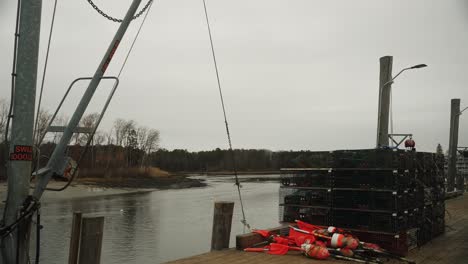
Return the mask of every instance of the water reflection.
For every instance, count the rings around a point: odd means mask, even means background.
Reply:
[[[68,259],[68,252],[72,212],[81,211],[87,216],[105,216],[105,220],[102,259],[101,263],[159,263],[209,251],[211,236],[211,228],[213,213],[213,201],[218,200],[227,200],[236,201],[234,212],[231,243],[234,247],[235,235],[243,232],[243,228],[240,222],[241,214],[234,185],[225,178],[213,178],[208,180],[209,186],[204,188],[158,191],[148,193],[99,197],[80,199],[67,199],[50,201],[44,200],[42,207],[42,219],[44,227],[42,234],[41,249],[41,263],[66,263]],[[270,182],[244,182],[242,191],[245,203],[247,219],[252,226],[258,228],[265,228],[277,225],[278,221],[278,183]]]

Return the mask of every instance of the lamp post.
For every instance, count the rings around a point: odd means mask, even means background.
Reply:
[[[380,57],[380,76],[379,99],[378,114],[377,137],[377,143],[376,141],[377,148],[388,147],[389,145],[388,131],[389,119],[390,98],[391,92],[391,85],[397,77],[405,71],[413,69],[417,69],[427,67],[427,64],[419,64],[409,67],[403,69],[397,74],[392,78],[392,69],[393,57],[391,56]]]
[[[464,111],[468,109],[467,107],[460,111],[460,99],[451,99],[451,115],[450,124],[449,145],[448,160],[447,183],[447,191],[450,192],[454,191],[454,187],[457,186],[457,191],[464,192],[464,179],[458,179],[456,182],[457,174],[457,170],[456,166],[457,158],[458,136],[459,132],[459,117]]]

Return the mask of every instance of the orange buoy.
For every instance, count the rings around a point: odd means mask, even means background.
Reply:
[[[329,250],[328,252],[327,248],[311,244],[303,244],[301,247],[305,255],[306,256],[310,258],[317,259],[327,259],[330,255]]]
[[[344,237],[342,241],[345,248],[352,249],[356,249],[359,245],[359,241],[353,237],[347,236],[348,237]]]
[[[303,235],[301,236],[296,236],[294,237],[294,241],[297,246],[301,246],[303,244],[308,243],[306,244],[311,244],[315,242],[316,242],[316,240],[314,236],[308,235]]]
[[[333,234],[330,241],[330,245],[335,248],[342,248],[344,244],[345,236],[341,234],[336,233],[334,234]]]
[[[317,239],[314,243],[315,245],[323,247],[326,247],[326,243],[322,241],[318,240]]]

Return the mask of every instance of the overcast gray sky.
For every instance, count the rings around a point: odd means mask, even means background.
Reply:
[[[407,72],[397,79],[393,87],[395,133],[413,133],[418,149],[434,151],[438,142],[447,149],[451,98],[461,98],[462,106],[468,106],[468,0],[398,0],[386,1],[364,0],[207,0],[209,14],[234,147],[239,148],[264,148],[274,150],[325,150],[375,147],[376,138],[379,56],[394,55],[394,75],[401,68],[424,62],[430,67]],[[121,79],[121,84],[103,122],[102,129],[107,131],[115,118],[134,119],[140,124],[161,130],[161,146],[170,149],[179,148],[202,150],[227,147],[227,143],[203,10],[202,0],[156,0],[154,5]],[[55,109],[68,84],[75,78],[93,74],[118,26],[98,15],[85,0],[59,0],[54,34],[44,94],[44,109]],[[9,93],[16,0],[1,0],[0,6],[0,97],[7,97]],[[139,24],[140,19],[133,23],[106,74],[116,74]],[[40,64],[43,64],[53,5],[53,0],[43,3]],[[122,17],[132,0],[95,0],[96,4],[116,17]],[[460,145],[468,145],[468,111],[460,120]],[[101,87],[88,112],[96,111],[101,105],[109,88],[108,84]],[[67,103],[64,114],[70,115],[85,85],[80,85]]]

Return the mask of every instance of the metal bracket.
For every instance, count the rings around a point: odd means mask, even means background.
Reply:
[[[468,147],[457,147],[457,150],[461,156],[462,155],[464,158],[468,158]]]
[[[47,167],[43,167],[45,168],[42,168],[32,173],[32,176],[38,177],[39,175],[39,177],[51,171],[51,168]]]
[[[47,132],[63,132],[65,127],[51,126],[55,119],[65,100],[68,96],[70,91],[75,84],[80,81],[87,80],[92,80],[92,77],[81,77],[72,81],[64,95],[52,117],[48,124],[47,129],[40,139],[37,144],[39,146],[42,142],[46,136]],[[106,103],[101,112],[96,126],[99,124],[102,117],[107,108],[107,107],[111,100],[115,90],[119,84],[119,80],[118,77],[112,76],[104,76],[100,79],[108,79],[115,80],[113,88],[107,99]],[[89,133],[93,131],[93,129],[85,129],[85,131],[80,128],[76,128],[76,133]]]
[[[396,146],[395,148],[398,148],[409,136],[410,138],[414,135],[410,134],[388,134],[389,139],[391,139],[393,143],[394,142]],[[401,140],[397,142],[395,139],[397,137],[401,137]]]
[[[71,89],[78,81],[87,80],[92,80],[92,77],[81,77],[72,81],[66,92],[49,122],[48,127],[44,134],[42,135],[40,140],[37,145],[38,149],[44,139],[47,132],[63,132],[65,127],[55,126],[51,126],[69,93]],[[119,85],[119,81],[118,77],[112,76],[104,76],[100,79],[108,79],[115,80],[114,85],[108,97],[96,123],[93,128],[83,128],[77,127],[74,132],[79,133],[86,133],[93,134],[96,130],[100,123],[104,114],[108,107],[116,89]],[[63,160],[59,161],[60,165],[60,169],[53,172],[55,173],[61,175],[65,169],[65,167],[69,162],[70,157],[64,157]],[[33,173],[33,175],[38,176],[44,175],[52,170],[50,167],[46,167],[40,169]]]
[[[468,109],[468,107],[466,107],[458,113],[458,115],[462,115],[463,112]]]

